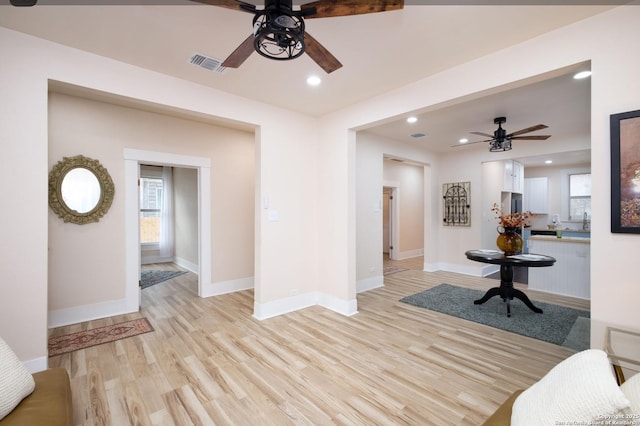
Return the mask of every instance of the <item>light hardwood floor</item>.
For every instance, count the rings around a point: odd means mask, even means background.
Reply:
[[[79,425],[331,425],[480,425],[514,390],[531,385],[573,350],[401,303],[398,299],[445,282],[484,290],[496,285],[494,280],[443,272],[429,273],[420,271],[420,258],[396,263],[412,269],[386,276],[384,287],[357,295],[359,312],[349,318],[317,306],[262,321],[253,318],[253,291],[246,291],[204,299],[196,297],[196,277],[192,272],[143,290],[141,312],[50,330],[57,335],[146,316],[154,327],[154,332],[50,358],[50,366],[64,366],[71,376],[75,422]],[[531,299],[589,309],[586,302],[527,291]]]

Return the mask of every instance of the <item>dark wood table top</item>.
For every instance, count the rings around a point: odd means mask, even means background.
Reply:
[[[470,250],[464,253],[468,259],[484,263],[503,265],[534,267],[552,266],[556,261],[556,259],[550,256],[532,253],[515,255],[509,256],[505,256],[503,252],[496,250],[489,250],[480,249],[476,250]]]

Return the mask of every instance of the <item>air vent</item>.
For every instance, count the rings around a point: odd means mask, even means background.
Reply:
[[[225,73],[228,68],[222,66],[222,62],[218,59],[206,56],[198,53],[194,53],[189,59],[189,63],[193,64],[202,68],[219,73]]]
[[[426,137],[426,135],[425,133],[417,132],[418,133],[414,133],[410,134],[411,137],[416,138],[421,138]]]

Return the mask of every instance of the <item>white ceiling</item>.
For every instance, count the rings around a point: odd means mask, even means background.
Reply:
[[[319,116],[386,92],[441,71],[609,9],[611,6],[429,6],[407,5],[403,10],[355,16],[306,20],[306,30],[336,56],[345,66],[327,76],[306,54],[292,61],[272,61],[255,53],[240,67],[220,74],[194,66],[187,61],[195,52],[224,60],[251,32],[251,14],[179,0],[171,0],[172,5],[98,6],[65,6],[54,0],[41,0],[32,9],[0,5],[0,25],[5,27],[169,75],[277,106]],[[588,90],[569,79],[556,79],[537,85],[506,92],[426,114],[412,127],[429,135],[419,142],[437,151],[447,149],[469,131],[494,132],[493,117],[507,115],[506,127],[509,132],[540,123],[550,125],[549,133],[556,135],[581,129],[568,129],[569,125],[588,126]],[[409,141],[407,124],[401,121],[370,130],[400,140]],[[304,80],[313,73],[324,79],[319,87],[308,87]],[[486,72],[499,72],[498,67]],[[525,56],[523,60],[536,60]]]

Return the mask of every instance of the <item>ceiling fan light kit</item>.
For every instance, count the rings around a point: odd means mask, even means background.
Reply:
[[[284,6],[278,8],[273,4],[266,7],[263,11],[257,12],[253,20],[255,33],[254,36],[254,49],[261,55],[268,58],[276,60],[290,60],[296,58],[305,52],[304,31],[304,21],[298,16]]]
[[[512,149],[512,145],[510,140],[505,140],[501,142],[496,140],[490,143],[490,152],[492,152],[507,151]]]
[[[371,13],[402,9],[404,5],[404,0],[321,0],[301,5],[299,10],[293,10],[292,0],[265,0],[264,9],[258,10],[255,5],[238,0],[192,0],[192,1],[246,12],[254,14],[253,24],[255,31],[223,62],[222,67],[237,68],[255,51],[267,58],[277,60],[289,60],[294,59],[305,53],[328,74],[342,67],[341,63],[323,46],[309,34],[305,30],[304,18],[317,18],[343,16]]]
[[[507,151],[512,149],[511,140],[507,138],[506,130],[501,127],[501,124],[506,122],[506,117],[498,117],[494,119],[494,124],[498,124],[499,128],[494,131],[494,139],[490,143],[490,152]]]

